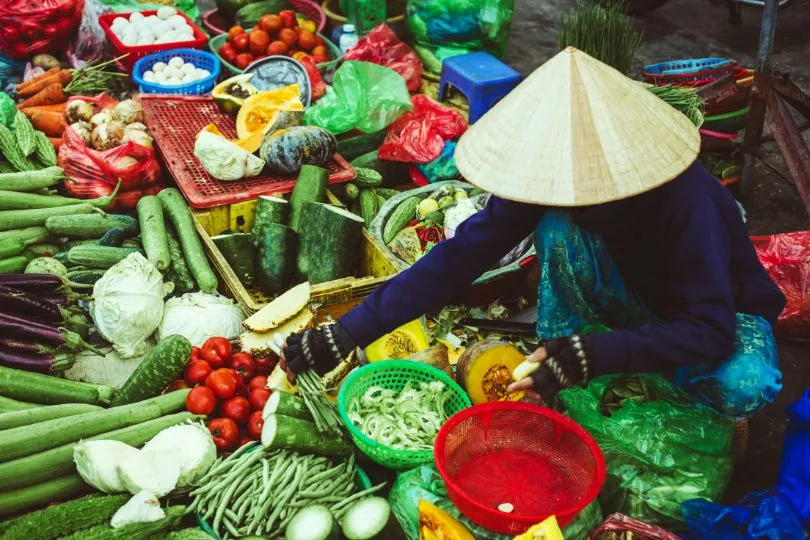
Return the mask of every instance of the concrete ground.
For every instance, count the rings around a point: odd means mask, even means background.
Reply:
[[[637,68],[649,63],[675,59],[720,56],[736,58],[744,66],[753,68],[758,41],[761,10],[753,7],[743,7],[741,25],[731,24],[725,6],[714,7],[706,0],[671,0],[661,8],[636,20],[638,27],[644,31],[645,43],[637,59]],[[751,421],[749,449],[745,460],[739,464],[726,495],[726,500],[732,501],[749,492],[776,484],[784,427],[784,407],[797,399],[810,384],[810,368],[807,362],[808,346],[780,341],[780,359],[784,377],[784,389],[776,402]],[[512,25],[507,61],[526,75],[558,51],[557,24],[562,13],[576,4],[577,0],[515,0],[516,10]],[[756,176],[748,196],[742,201],[748,213],[748,224],[751,234],[769,234],[810,228],[810,221],[795,191],[762,165],[758,163]],[[792,74],[793,79],[810,93],[810,40],[806,32],[810,27],[810,0],[793,0],[791,4],[780,10],[772,59],[775,68]],[[214,0],[198,0],[201,10],[212,9]],[[773,161],[779,162],[778,155],[770,155]]]

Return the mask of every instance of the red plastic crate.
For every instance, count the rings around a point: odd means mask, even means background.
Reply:
[[[140,94],[137,98],[143,106],[147,126],[154,139],[158,151],[182,193],[193,208],[205,208],[255,199],[260,195],[290,193],[298,179],[294,176],[276,176],[264,174],[240,181],[221,182],[208,174],[194,154],[195,139],[200,130],[210,123],[214,123],[227,138],[236,138],[235,122],[232,117],[221,111],[210,96],[151,94]],[[330,184],[348,181],[355,177],[355,169],[339,155],[335,154],[333,161],[327,166]]]
[[[135,62],[140,58],[156,52],[181,48],[188,48],[201,50],[205,48],[209,37],[184,13],[178,10],[177,14],[183,16],[193,31],[194,39],[190,41],[137,46],[126,46],[113,32],[111,28],[112,22],[116,17],[122,17],[128,20],[132,13],[110,13],[99,16],[99,23],[113,49],[113,56],[118,57],[128,53],[128,56],[115,63],[122,72],[131,73]],[[144,17],[157,14],[156,10],[140,11]]]

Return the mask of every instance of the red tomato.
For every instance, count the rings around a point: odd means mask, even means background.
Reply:
[[[214,369],[220,368],[226,365],[230,360],[233,352],[231,344],[227,338],[219,337],[210,337],[203,344],[200,355],[202,359],[207,361]]]
[[[211,421],[208,425],[209,430],[216,446],[220,451],[225,451],[234,448],[239,440],[240,434],[237,424],[231,418],[218,418]]]
[[[230,64],[234,64],[236,58],[238,54],[234,49],[230,49],[225,52],[221,54],[223,60],[224,60]]]
[[[270,390],[263,388],[255,388],[250,390],[249,397],[249,401],[254,410],[261,411],[264,407],[271,394]]]
[[[228,41],[232,42],[235,37],[241,34],[244,34],[245,32],[244,28],[240,26],[234,26],[229,29],[228,34]]]
[[[244,424],[246,423],[251,412],[251,404],[244,396],[235,396],[223,402],[222,407],[222,415],[227,418],[229,418],[239,424]]]
[[[263,30],[254,28],[249,35],[249,51],[255,55],[260,55],[264,54],[270,42],[270,36]]]
[[[201,354],[201,350],[199,347],[193,346],[192,345],[192,350],[190,359],[189,363],[191,363],[198,360],[202,360]]]
[[[188,382],[182,379],[178,379],[174,381],[167,387],[166,392],[169,392],[182,389],[189,388]]]
[[[205,380],[205,386],[211,389],[218,398],[223,399],[227,399],[233,397],[237,389],[237,383],[239,379],[238,375],[232,369],[220,368],[210,373]]]
[[[255,357],[254,360],[256,364],[256,370],[257,374],[264,375],[268,375],[271,373],[278,361],[278,357],[274,355],[264,356]]]
[[[184,374],[186,381],[193,385],[203,384],[208,376],[213,371],[209,363],[203,360],[197,360],[191,362],[186,368]]]
[[[203,386],[199,386],[191,390],[186,399],[186,410],[195,414],[201,414],[208,415],[214,412],[217,404],[217,400],[215,395],[211,389]]]
[[[243,381],[247,382],[252,378],[255,373],[256,365],[254,359],[249,353],[244,352],[240,352],[233,355],[231,362],[231,367],[239,374]]]
[[[249,434],[244,431],[240,433],[240,437],[238,443],[237,448],[240,448],[246,444],[253,442],[254,440]]]
[[[265,388],[267,384],[267,377],[263,375],[258,375],[253,377],[250,381],[248,385],[248,390],[252,390],[256,388]]]
[[[9,43],[17,41],[19,39],[20,35],[19,29],[17,27],[9,26],[1,30],[3,31],[1,33],[3,40]]]
[[[282,23],[285,28],[294,28],[298,25],[297,18],[294,10],[284,10],[278,13],[281,19]]]
[[[252,54],[248,53],[242,53],[237,55],[234,61],[234,66],[238,68],[243,70],[249,66],[253,62],[254,58]]]
[[[46,25],[43,29],[43,34],[45,39],[50,41],[60,36],[60,28],[57,26]]]
[[[249,390],[247,385],[245,381],[241,377],[237,376],[237,382],[236,395],[240,395],[247,398]]]
[[[251,437],[256,440],[260,440],[263,424],[262,411],[258,410],[250,414],[247,425],[247,430]]]
[[[245,33],[243,33],[238,35],[233,38],[232,43],[234,49],[239,52],[247,52],[249,48],[249,36]]]
[[[41,34],[41,30],[40,25],[35,22],[29,20],[23,22],[20,26],[20,31],[23,36],[32,41],[37,39]]]

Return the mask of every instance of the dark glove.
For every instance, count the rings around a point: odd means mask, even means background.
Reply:
[[[356,345],[352,339],[339,323],[333,323],[292,335],[287,339],[284,354],[288,370],[297,375],[309,369],[313,369],[318,375],[324,375],[333,369],[355,349]]]
[[[547,405],[553,406],[557,393],[563,389],[587,382],[591,369],[590,339],[586,336],[573,335],[569,337],[551,340],[545,344],[547,358],[531,376],[534,390],[540,394]]]

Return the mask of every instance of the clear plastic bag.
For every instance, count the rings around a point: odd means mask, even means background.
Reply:
[[[378,131],[388,126],[404,112],[412,108],[409,94],[404,79],[396,72],[388,68],[367,62],[353,61],[345,61],[335,73],[332,86],[323,98],[307,109],[304,119],[307,124],[321,127],[337,135],[356,129],[365,133]]]
[[[356,60],[369,62],[387,67],[400,74],[405,79],[409,92],[415,92],[420,88],[422,63],[418,56],[412,48],[398,38],[391,28],[384,24],[380,24],[359,40],[357,44],[345,53],[344,60]]]
[[[445,146],[445,142],[459,137],[468,127],[467,121],[457,110],[443,105],[422,94],[412,96],[412,110],[399,117],[391,126],[385,140],[379,149],[379,158],[383,160],[422,163],[427,163],[439,157]]]
[[[731,447],[733,421],[693,404],[685,392],[658,374],[639,374],[627,376],[603,376],[594,380],[585,388],[577,387],[564,390],[559,395],[571,418],[581,424],[594,438],[604,452],[608,475],[599,499],[606,513],[620,512],[648,522],[666,526],[676,526],[683,520],[680,502],[700,497],[713,500],[722,493],[732,472]]]
[[[76,35],[68,47],[67,56],[71,64],[75,68],[81,67],[84,63],[91,63],[101,58],[105,49],[106,37],[98,22],[101,15],[109,13],[110,9],[98,0],[85,0],[82,21]]]
[[[82,19],[84,0],[0,0],[0,52],[13,59],[23,59],[36,54],[46,53],[65,49]]]
[[[683,512],[691,534],[686,536],[691,540],[763,540],[801,539],[805,537],[801,526],[788,501],[778,489],[774,488],[752,493],[746,496],[736,504],[727,506],[718,504],[702,499],[689,500],[682,504]]]

